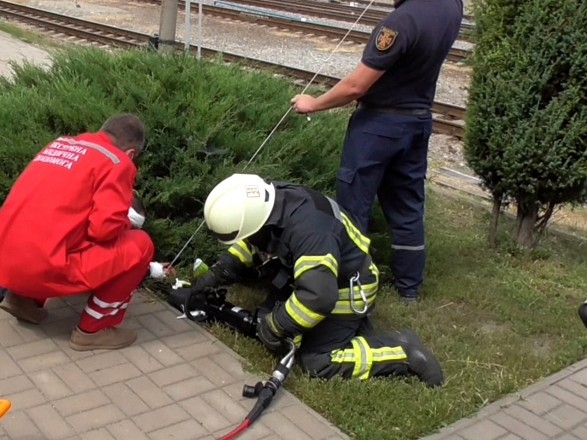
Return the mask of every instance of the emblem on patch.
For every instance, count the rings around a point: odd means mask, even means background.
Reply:
[[[376,46],[377,50],[381,51],[385,51],[392,47],[398,34],[398,32],[394,30],[390,29],[386,27],[381,27],[377,36],[376,41]]]

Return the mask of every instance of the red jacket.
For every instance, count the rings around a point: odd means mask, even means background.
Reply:
[[[98,243],[106,243],[114,239],[123,231],[129,229],[128,210],[131,205],[136,174],[136,167],[130,158],[113,144],[108,135],[99,132],[82,134],[76,137],[61,137],[47,145],[32,161],[18,178],[0,210],[0,285],[15,291],[25,292],[29,289],[45,288],[58,291],[60,286],[69,284],[73,275],[68,268],[68,255],[81,251]]]

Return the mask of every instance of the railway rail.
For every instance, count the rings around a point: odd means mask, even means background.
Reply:
[[[368,0],[327,0],[323,1],[319,0],[307,0],[309,1],[313,1],[320,4],[326,3],[331,4],[336,4],[344,6],[356,7],[360,8],[364,8],[370,5],[370,7],[379,9],[384,10],[388,12],[393,8],[392,4],[388,3],[374,1]],[[472,15],[468,14],[464,14],[463,19],[469,23],[474,23],[474,19]],[[471,26],[474,27],[474,25]]]
[[[356,30],[350,30],[344,28],[316,23],[304,22],[296,20],[269,16],[226,8],[208,5],[202,5],[203,14],[231,20],[243,21],[275,28],[286,29],[308,35],[320,36],[336,40],[344,39],[358,44],[365,44],[369,41],[370,33]],[[469,50],[452,47],[448,55],[447,60],[453,62],[463,62],[470,54]],[[146,3],[156,5],[160,5],[160,0],[134,0],[139,3]],[[185,10],[185,2],[181,0],[178,3],[178,9]],[[261,4],[266,2],[263,0],[258,3]]]
[[[266,8],[298,14],[312,16],[320,18],[355,23],[360,16],[358,23],[367,26],[374,26],[380,22],[394,8],[389,4],[372,4],[366,11],[365,9],[370,3],[342,3],[328,2],[313,0],[221,0],[224,2],[247,5],[259,8]],[[469,41],[471,38],[474,26],[470,16],[466,16],[462,24],[458,38]]]
[[[290,0],[286,1],[280,0],[222,0],[222,2],[237,4],[247,5],[259,8],[264,8],[325,19],[356,23],[357,18],[361,17],[358,23],[367,26],[374,26],[389,13],[389,11],[377,10],[370,8],[364,11],[364,7],[357,7],[341,4],[321,2],[309,0]]]
[[[16,21],[26,23],[35,27],[51,31],[60,35],[72,36],[86,42],[122,48],[149,47],[152,36],[146,34],[76,18],[22,5],[0,0],[0,15]],[[251,68],[262,70],[268,70],[286,77],[307,82],[313,79],[313,84],[331,87],[337,82],[339,78],[323,75],[316,75],[312,72],[287,66],[278,65],[268,62],[225,52],[220,52],[210,48],[200,47],[200,52],[203,57],[216,58],[221,57],[224,62],[241,64]],[[462,138],[464,133],[464,125],[465,109],[445,103],[434,102],[432,110],[434,114],[433,127],[435,133],[444,134]],[[190,45],[190,51],[196,53],[199,48],[195,45]],[[183,50],[183,44],[177,41],[177,50]]]

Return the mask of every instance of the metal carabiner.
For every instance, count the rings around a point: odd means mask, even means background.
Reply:
[[[360,315],[365,314],[368,308],[367,299],[366,295],[362,286],[360,282],[360,275],[358,271],[354,275],[349,278],[349,286],[350,304],[352,311]],[[359,291],[361,298],[364,303],[364,306],[362,310],[358,310],[355,304],[354,291],[355,283],[359,287]]]

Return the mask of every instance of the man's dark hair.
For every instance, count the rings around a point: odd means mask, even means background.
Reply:
[[[145,139],[145,127],[142,121],[137,116],[130,114],[121,114],[110,117],[103,125],[100,130],[111,136],[113,141],[116,146],[125,151],[134,148],[140,153],[144,147]]]

